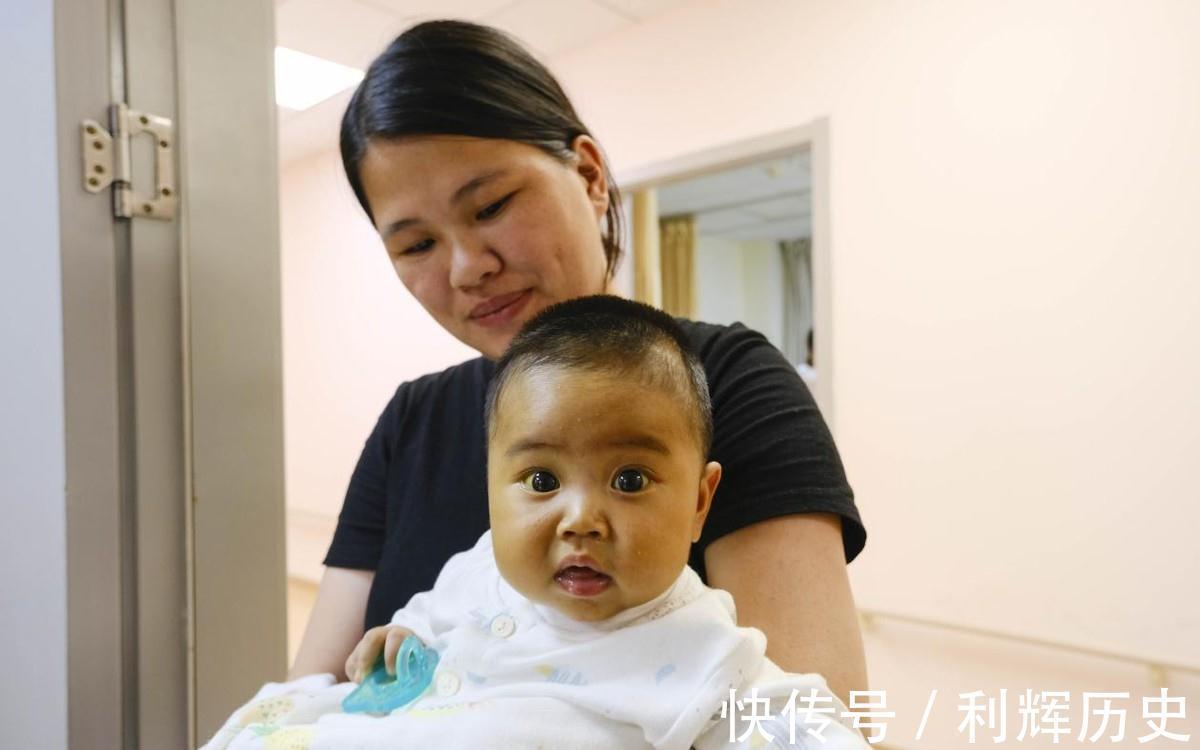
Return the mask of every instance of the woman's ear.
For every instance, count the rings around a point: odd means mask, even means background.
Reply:
[[[598,220],[606,214],[609,204],[609,191],[604,166],[603,156],[597,143],[589,135],[579,135],[571,146],[575,156],[574,169],[584,181],[585,189],[589,199],[595,208]]]
[[[697,542],[700,538],[704,523],[711,507],[711,503],[714,496],[722,474],[722,468],[720,463],[709,461],[703,469],[699,484],[697,500],[696,514],[694,518],[692,541]]]

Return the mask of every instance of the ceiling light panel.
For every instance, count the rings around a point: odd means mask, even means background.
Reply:
[[[363,78],[363,71],[284,47],[275,47],[275,69],[276,101],[279,106],[294,110],[305,110],[340,92],[357,85]]]

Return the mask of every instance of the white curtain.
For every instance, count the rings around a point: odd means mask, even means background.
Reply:
[[[811,246],[811,237],[780,242],[779,246],[784,272],[783,306],[784,310],[783,341],[783,352],[794,365],[805,364],[808,353],[808,337],[813,325]]]

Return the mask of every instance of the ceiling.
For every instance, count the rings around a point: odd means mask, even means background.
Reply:
[[[658,190],[658,207],[661,216],[691,214],[695,216],[697,234],[741,241],[760,240],[779,241],[811,236],[811,151],[805,150],[662,186]]]
[[[527,44],[545,61],[645,20],[688,0],[276,0],[276,44],[362,70],[398,33],[417,22],[434,18],[461,18],[485,23],[507,30]],[[338,123],[352,92],[346,91],[302,112],[279,109],[280,162],[284,165],[308,154],[336,147]]]

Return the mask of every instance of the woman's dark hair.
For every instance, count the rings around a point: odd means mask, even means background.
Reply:
[[[373,61],[343,115],[340,134],[341,155],[347,177],[363,209],[373,219],[358,169],[370,141],[425,135],[455,135],[512,140],[534,146],[566,164],[572,156],[575,138],[590,134],[552,74],[513,38],[494,28],[461,21],[442,20],[420,23],[401,34]],[[605,160],[602,165],[608,183],[609,201],[602,238],[610,276],[621,254],[622,211],[619,192]]]

